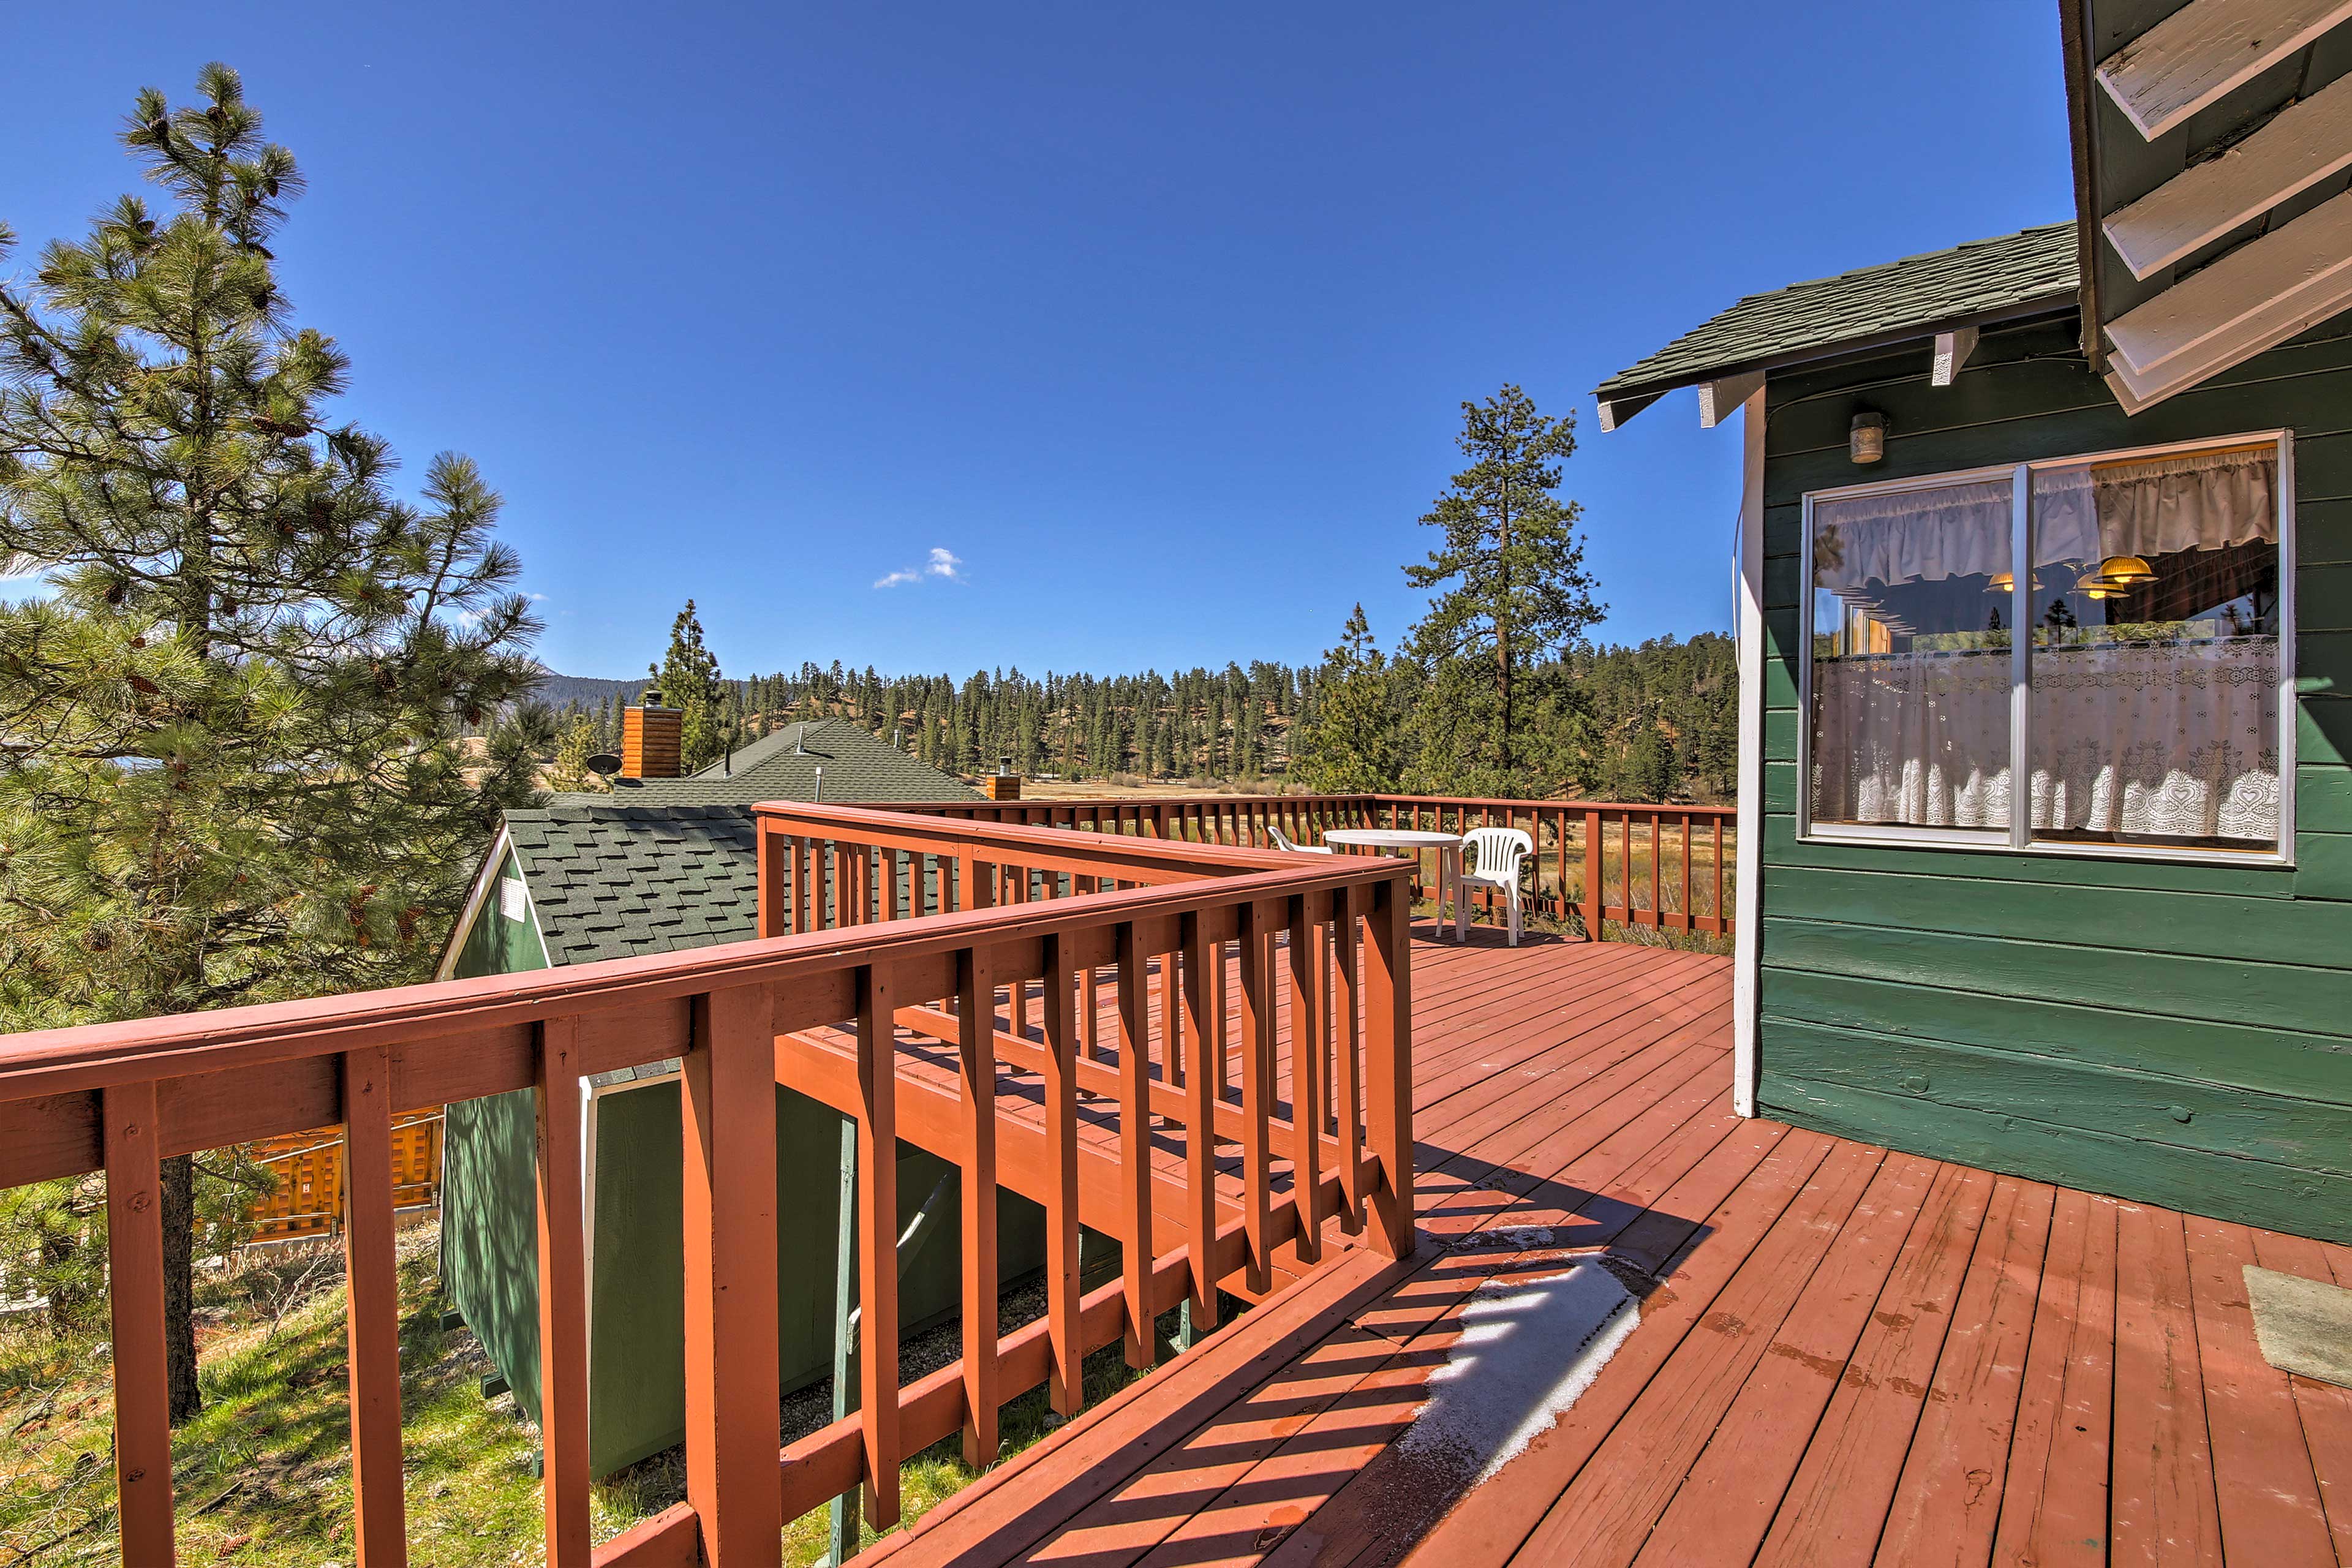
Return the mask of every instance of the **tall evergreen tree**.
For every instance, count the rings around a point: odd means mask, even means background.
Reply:
[[[1360,603],[1347,623],[1340,643],[1325,655],[1315,719],[1298,731],[1291,773],[1309,790],[1326,793],[1386,792],[1396,790],[1402,766],[1407,666],[1391,664],[1377,647]]]
[[[499,500],[466,458],[436,458],[415,504],[394,499],[386,444],[327,410],[346,386],[348,363],[328,336],[294,325],[268,248],[301,184],[292,155],[265,139],[235,71],[215,63],[198,74],[198,102],[175,109],[153,88],[140,92],[121,139],[163,199],[120,198],[79,241],[53,241],[27,282],[0,286],[0,570],[47,572],[52,596],[0,607],[0,1018],[9,1028],[152,1015],[423,979],[502,807],[530,798],[534,762],[519,739],[493,731],[487,755],[468,765],[455,740],[527,692],[539,675],[524,649],[537,626],[514,586],[518,558],[491,536]],[[190,1300],[194,1175],[184,1156],[166,1162],[163,1199],[170,1409],[184,1419],[198,1404]]]
[[[688,774],[717,761],[734,748],[740,737],[740,724],[731,689],[722,679],[719,660],[708,647],[693,599],[689,599],[674,621],[669,646],[663,661],[650,672],[667,704],[681,710],[681,766]]]
[[[1422,786],[1444,791],[1505,795],[1543,794],[1558,781],[1537,774],[1523,734],[1533,707],[1524,688],[1529,670],[1576,642],[1603,616],[1575,528],[1581,508],[1559,497],[1560,465],[1574,450],[1573,416],[1544,417],[1520,386],[1508,384],[1482,403],[1465,403],[1457,446],[1471,459],[1421,521],[1443,531],[1444,542],[1424,563],[1405,567],[1409,584],[1439,591],[1410,635],[1410,647],[1433,677],[1432,700],[1416,706]]]

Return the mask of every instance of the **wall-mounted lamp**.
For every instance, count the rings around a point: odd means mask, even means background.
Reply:
[[[1884,458],[1887,420],[1884,415],[1874,411],[1863,411],[1853,415],[1850,431],[1849,450],[1851,460],[1858,465],[1875,463]]]

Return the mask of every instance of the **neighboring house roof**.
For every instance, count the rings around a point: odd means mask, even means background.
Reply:
[[[817,769],[823,769],[823,796],[828,802],[943,802],[980,798],[978,792],[845,720],[825,719],[788,725],[687,778],[669,780],[613,780],[613,793],[563,795],[553,797],[554,804],[748,805],[765,800],[808,801],[815,797]]]
[[[2055,223],[1748,296],[1599,386],[1597,396],[1618,406],[1621,420],[1667,391],[1733,374],[1780,366],[1963,326],[2074,306],[2079,268],[2075,225]]]
[[[811,800],[818,767],[824,768],[824,798],[830,802],[941,802],[979,798],[977,792],[844,720],[820,720],[786,727],[687,779],[615,782],[613,793],[555,794],[544,808],[508,812],[505,824],[551,965],[577,963],[752,938],[757,921],[756,826],[751,807],[761,800]],[[451,952],[465,939],[462,929],[452,935]],[[493,875],[496,855],[479,876]]]
[[[598,805],[557,804],[543,809],[509,811],[506,817],[509,837],[523,874],[551,964],[579,963],[747,939],[756,935],[757,897],[756,826],[749,805],[616,805],[601,796]]]

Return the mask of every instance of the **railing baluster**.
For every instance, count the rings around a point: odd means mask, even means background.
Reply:
[[[799,933],[813,930],[812,917],[811,843],[807,837],[795,835],[792,840],[793,863],[792,893],[793,908],[793,931]]]
[[[1047,1059],[1043,1077],[1045,1160],[1047,1318],[1052,1357],[1048,1400],[1055,1413],[1066,1417],[1077,1414],[1084,1401],[1079,1313],[1079,1230],[1076,1083],[1078,1041],[1071,1016],[1072,973],[1066,936],[1050,932],[1044,940]],[[1094,1002],[1094,976],[1089,968],[1084,987],[1088,1008]]]
[[[870,964],[858,972],[857,1022],[860,1337],[860,1416],[866,1471],[866,1521],[877,1531],[894,1527],[899,1515],[899,1319],[896,1241],[898,1208],[894,1026],[896,989],[892,973]],[[771,1394],[767,1417],[771,1470],[776,1435],[775,1398]],[[772,1310],[767,1338],[775,1338]],[[773,1278],[772,1222],[770,1279]]]
[[[1370,1143],[1382,1169],[1382,1186],[1372,1201],[1371,1228],[1376,1245],[1390,1258],[1402,1258],[1412,1249],[1414,1230],[1411,1060],[1410,905],[1403,889],[1393,879],[1373,886],[1365,956],[1367,1104]]]
[[[1681,929],[1696,930],[1692,897],[1692,862],[1695,851],[1693,815],[1685,811],[1681,819],[1681,847],[1682,851],[1680,903]]]
[[[1301,894],[1289,900],[1287,990],[1290,1029],[1293,1202],[1298,1230],[1297,1247],[1302,1262],[1319,1261],[1319,1176],[1323,1062],[1322,981],[1316,961],[1320,921],[1316,906],[1321,896]]]
[[[1581,898],[1588,941],[1597,943],[1603,940],[1605,911],[1601,881],[1604,865],[1603,823],[1600,811],[1588,809],[1583,814],[1584,835]]]
[[[392,1089],[389,1049],[377,1047],[347,1052],[342,1057],[341,1108],[345,1125],[344,1185],[349,1393],[352,1430],[355,1556],[362,1568],[398,1568],[406,1559],[401,1430],[397,1269],[394,1248],[391,1135]]]
[[[1241,932],[1239,1046],[1243,1121],[1243,1204],[1249,1256],[1246,1279],[1252,1292],[1262,1293],[1270,1288],[1268,1105],[1275,1024],[1272,943],[1278,920],[1273,901],[1260,901],[1240,906]]]
[[[1218,1321],[1218,1288],[1213,1260],[1217,1215],[1214,1121],[1216,1072],[1214,1058],[1223,1052],[1222,985],[1222,947],[1208,941],[1198,911],[1186,911],[1179,921],[1183,968],[1184,1036],[1190,1058],[1187,1078],[1189,1121],[1186,1131],[1188,1247],[1192,1280],[1192,1325],[1196,1333],[1214,1327]]]
[[[159,1127],[156,1084],[150,1081],[108,1087],[101,1091],[102,1153],[105,1166],[119,1534],[123,1563],[169,1565],[174,1561],[173,1462],[167,1394]]]
[[[994,981],[987,952],[971,948],[957,954],[963,1160],[961,1174],[961,1315],[964,1394],[963,1453],[966,1463],[978,1469],[994,1462],[999,1446],[997,1169],[995,1132]],[[1053,976],[1047,976],[1049,1013]]]
[[[1334,935],[1334,994],[1336,1076],[1334,1085],[1335,1117],[1340,1152],[1340,1172],[1347,1209],[1341,1224],[1350,1235],[1360,1231],[1364,1223],[1365,1193],[1360,1117],[1362,1100],[1361,1067],[1359,1059],[1360,989],[1358,941],[1367,900],[1361,885],[1351,885],[1340,894],[1339,921]]]
[[[1160,1081],[1180,1088],[1184,1080],[1184,1066],[1180,1030],[1179,964],[1176,952],[1171,951],[1159,957],[1155,988],[1158,1001]]]
[[[536,1025],[534,1101],[540,1367],[540,1421],[543,1457],[543,1500],[548,1568],[588,1568],[591,1560],[588,1384],[583,1191],[583,1115],[574,1017],[558,1017]]]
[[[764,986],[739,986],[694,997],[688,1046],[682,1063],[683,1194],[687,1500],[696,1512],[703,1561],[716,1568],[776,1563],[782,1526],[782,1473],[777,1462],[780,1364],[777,1333],[777,1173],[772,995]]]
[[[1116,942],[1119,1065],[1120,1170],[1118,1192],[1127,1233],[1120,1237],[1127,1324],[1125,1352],[1129,1366],[1144,1369],[1153,1364],[1154,1317],[1150,1303],[1152,1169],[1147,1068],[1148,997],[1144,963],[1133,922],[1122,922],[1117,929]]]
[[[1713,819],[1713,867],[1714,912],[1717,922],[1716,930],[1727,933],[1732,929],[1729,915],[1725,903],[1726,876],[1723,837],[1724,817],[1718,814]]]

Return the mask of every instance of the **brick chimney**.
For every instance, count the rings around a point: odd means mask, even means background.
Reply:
[[[982,777],[982,785],[984,795],[992,801],[1013,801],[1021,798],[1021,776],[1013,770],[1011,755],[1001,759],[997,773]]]
[[[682,710],[663,706],[661,691],[648,689],[644,694],[643,704],[624,709],[622,732],[622,766],[619,776],[635,779],[673,779],[682,775]]]

